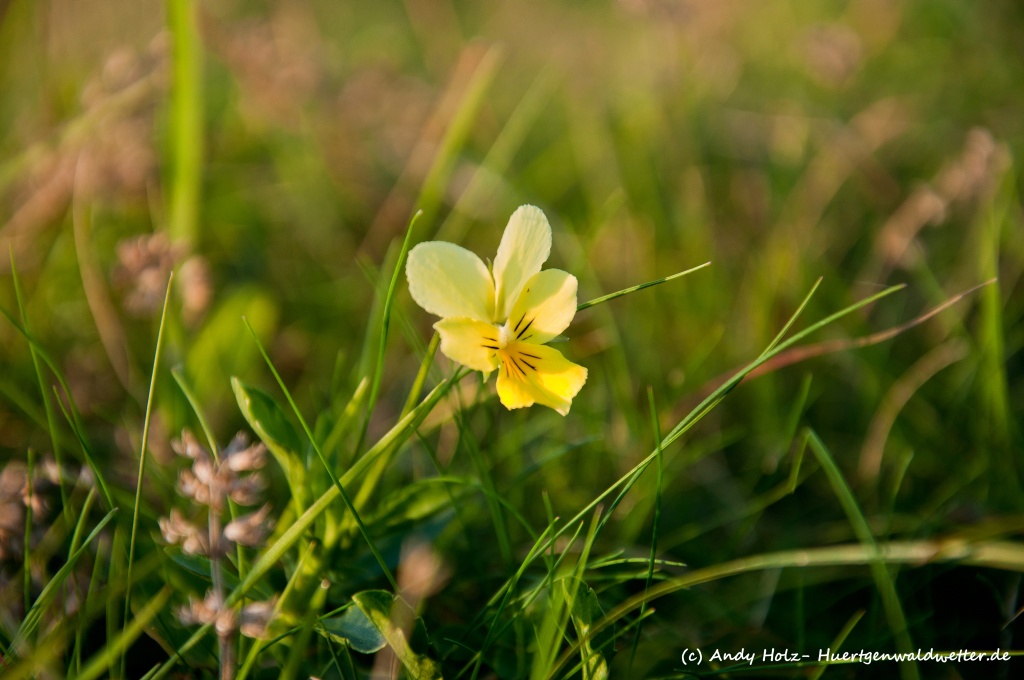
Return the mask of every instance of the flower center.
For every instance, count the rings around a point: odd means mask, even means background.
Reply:
[[[504,349],[509,344],[515,340],[515,336],[513,330],[506,324],[499,327],[497,342],[499,349]]]

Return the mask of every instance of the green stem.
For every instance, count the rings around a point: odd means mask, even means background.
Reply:
[[[196,242],[203,149],[202,48],[198,33],[194,0],[167,0],[167,21],[172,36],[173,54],[171,129],[172,178],[169,217],[169,231],[173,241],[191,246]]]

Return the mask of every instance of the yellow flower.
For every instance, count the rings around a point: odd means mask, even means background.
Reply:
[[[458,363],[486,374],[498,369],[497,390],[502,404],[511,410],[541,403],[566,416],[573,398],[586,381],[588,370],[565,359],[558,351],[544,345],[567,328],[576,312],[577,278],[561,270],[540,270],[551,251],[551,229],[541,209],[529,205],[518,208],[508,222],[491,269],[471,251],[447,242],[424,242],[410,250],[406,271],[412,297],[424,310],[442,318],[434,326],[441,338],[441,352]]]

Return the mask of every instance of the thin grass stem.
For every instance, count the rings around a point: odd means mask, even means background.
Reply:
[[[133,509],[126,574],[125,600],[123,620],[123,627],[127,627],[130,611],[132,581],[138,523],[139,519],[151,421],[165,327],[174,276],[173,270],[168,279],[158,331],[144,421],[140,452],[136,491]],[[125,676],[126,657],[121,656],[121,677]]]
[[[677,279],[702,269],[711,265],[710,261],[697,266],[660,279],[654,280],[640,284],[612,293],[596,298],[578,305],[577,312],[631,293]]]

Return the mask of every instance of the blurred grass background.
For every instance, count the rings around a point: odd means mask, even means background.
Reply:
[[[1015,161],[1024,146],[1024,6],[1008,0],[969,4],[947,0],[854,0],[839,3],[625,0],[592,3],[332,2],[14,0],[0,3],[0,230],[1,306],[18,319],[12,260],[23,284],[29,331],[65,375],[96,457],[130,507],[159,315],[168,273],[177,270],[164,362],[180,366],[220,440],[247,426],[231,392],[231,375],[270,390],[274,383],[241,317],[247,318],[303,410],[329,427],[374,365],[382,299],[412,212],[424,210],[414,238],[455,241],[486,257],[493,253],[508,215],[523,202],[541,206],[555,228],[551,265],[578,275],[581,301],[712,260],[710,269],[578,314],[565,353],[591,373],[566,420],[538,407],[509,414],[491,398],[428,431],[387,472],[385,489],[436,474],[428,450],[452,473],[479,476],[539,531],[553,515],[569,518],[643,458],[653,446],[646,390],[652,389],[665,433],[728,373],[755,358],[823,276],[800,327],[897,282],[908,288],[830,327],[812,340],[844,340],[894,327],[995,276],[998,281],[892,340],[783,367],[743,385],[665,455],[658,556],[701,568],[748,554],[858,541],[826,476],[804,459],[795,493],[785,493],[804,425],[827,443],[878,540],[964,535],[984,540],[1017,536],[1024,525],[1021,465],[1024,234]],[[684,647],[825,647],[858,610],[868,612],[853,633],[862,646],[886,648],[892,635],[868,570],[773,570],[665,597],[645,625],[633,678],[671,673]],[[892,573],[917,647],[1012,648],[1021,564],[1006,571],[932,565]],[[483,633],[469,625],[533,541],[508,515],[506,528],[449,509],[400,532],[430,535],[453,578],[422,612],[434,644],[457,660],[446,635],[479,649]],[[77,466],[83,457],[45,378],[42,392],[28,343],[13,323],[0,323],[0,457],[11,467],[33,454]],[[395,423],[421,360],[432,322],[399,287],[380,398],[369,425],[371,442]],[[171,439],[197,423],[171,374],[159,374],[150,436],[152,497],[142,519],[147,550],[159,544],[154,521],[174,503]],[[619,505],[594,550],[647,559],[657,482],[649,471]],[[644,586],[621,566],[586,577],[606,611]],[[498,677],[523,677],[528,643],[511,636],[485,664]],[[17,556],[4,567],[5,605],[17,619]],[[930,677],[992,677],[965,664]],[[610,677],[628,677],[620,652]],[[433,382],[449,369],[443,357],[434,366]],[[481,472],[465,440],[488,462]]]

